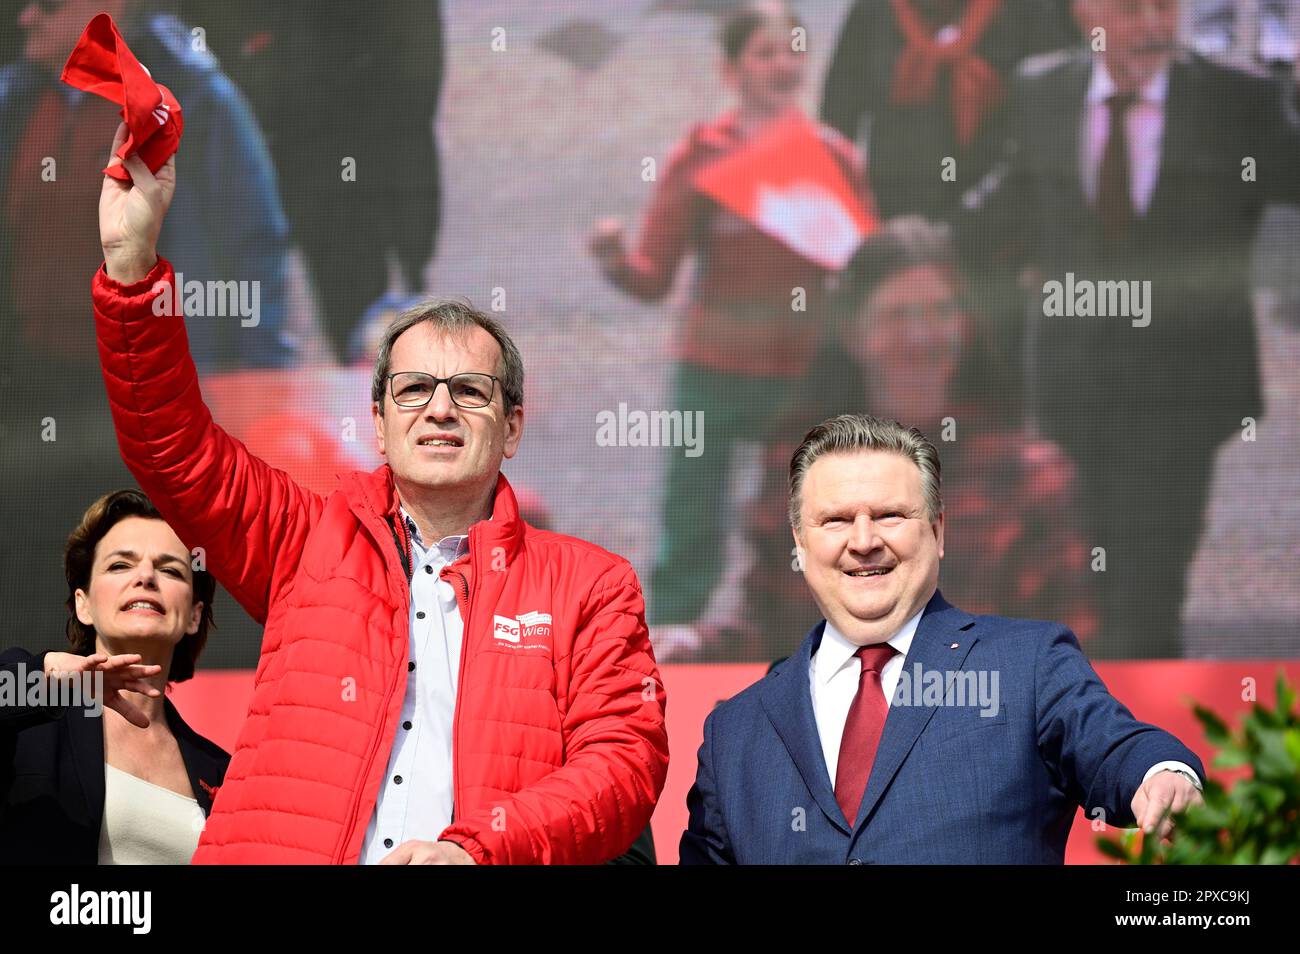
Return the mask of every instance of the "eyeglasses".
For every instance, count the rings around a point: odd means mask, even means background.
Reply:
[[[430,402],[439,385],[446,383],[452,401],[459,407],[469,409],[482,408],[490,405],[494,396],[497,377],[488,374],[475,372],[459,373],[446,378],[441,378],[422,372],[399,372],[388,375],[391,396],[398,406],[410,408],[423,407]]]

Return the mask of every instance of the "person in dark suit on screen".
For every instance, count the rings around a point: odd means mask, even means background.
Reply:
[[[1104,550],[1105,573],[1098,572],[1103,619],[1095,650],[1105,657],[1175,657],[1182,651],[1180,618],[1186,572],[1197,547],[1217,448],[1260,416],[1262,405],[1250,280],[1250,250],[1264,209],[1269,202],[1300,203],[1300,137],[1293,86],[1231,69],[1178,49],[1179,0],[1075,0],[1073,7],[1087,46],[1031,58],[1022,65],[1003,111],[1005,158],[967,194],[956,226],[969,263],[982,269],[1025,265],[1030,299],[1022,329],[1026,401],[1036,426],[1077,461],[1090,546]]]
[[[1061,863],[1076,806],[1112,825],[1139,825],[1162,834],[1171,828],[1165,809],[1178,810],[1197,798],[1204,770],[1196,756],[1169,733],[1138,721],[1105,689],[1069,629],[1053,623],[969,614],[945,602],[936,585],[945,541],[939,462],[934,446],[917,430],[864,415],[840,415],[814,427],[792,457],[789,512],[802,571],[825,619],[811,630],[797,652],[757,683],[713,710],[706,721],[696,781],[688,796],[689,822],[679,849],[684,864],[773,863]]]

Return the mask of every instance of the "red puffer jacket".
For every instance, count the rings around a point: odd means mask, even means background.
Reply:
[[[144,281],[124,287],[98,272],[92,290],[101,363],[124,462],[188,548],[203,547],[208,567],[265,631],[248,717],[194,859],[196,863],[355,863],[376,801],[399,719],[408,670],[409,589],[389,521],[399,508],[390,470],[351,474],[327,498],[310,492],[251,454],[213,422],[201,395],[182,320],[154,316],[151,303],[162,283],[175,282],[170,264],[162,260]],[[439,837],[458,842],[479,863],[599,863],[623,853],[647,824],[666,777],[665,696],[648,639],[640,586],[628,562],[591,544],[530,527],[521,520],[510,484],[500,476],[491,519],[469,529],[469,554],[442,571],[458,595],[464,638],[454,724],[454,821]]]

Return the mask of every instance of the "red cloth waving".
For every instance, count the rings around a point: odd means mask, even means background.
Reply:
[[[801,256],[828,270],[841,269],[866,237],[878,227],[873,213],[860,202],[853,186],[823,140],[817,126],[794,109],[738,150],[705,166],[693,177],[696,188]]]
[[[90,21],[64,67],[61,79],[72,86],[102,97],[123,107],[121,114],[128,128],[129,135],[116,154],[123,160],[133,153],[138,154],[152,172],[156,172],[178,148],[183,127],[180,105],[170,90],[154,81],[146,67],[139,62],[127,47],[110,15],[101,12]],[[104,168],[105,174],[123,181],[130,181],[130,175],[122,164]]]
[[[974,51],[990,23],[1001,12],[1002,0],[968,0],[965,12],[951,34],[932,35],[932,29],[908,0],[892,0],[898,25],[907,43],[896,64],[892,97],[896,105],[913,105],[929,102],[936,90],[940,71],[945,68],[951,70],[951,105],[958,142],[965,147],[972,142],[982,122],[1003,97],[1003,83],[995,69]]]

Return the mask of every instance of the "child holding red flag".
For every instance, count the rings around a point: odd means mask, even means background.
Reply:
[[[720,575],[726,531],[724,495],[737,442],[766,440],[769,419],[808,367],[822,337],[825,282],[874,224],[874,208],[855,148],[839,134],[808,119],[796,103],[806,74],[802,24],[780,3],[752,3],[730,16],[721,33],[724,81],[737,94],[738,104],[714,120],[695,125],[673,152],[650,205],[635,249],[625,248],[622,223],[612,218],[597,225],[589,246],[609,280],[634,297],[653,302],[668,294],[681,261],[691,255],[695,268],[686,319],[676,340],[673,410],[703,413],[706,437],[703,453],[693,457],[675,449],[667,472],[660,543],[649,594],[649,621],[659,627],[692,624],[703,612]],[[690,628],[669,633],[661,627],[659,635],[690,640]]]

